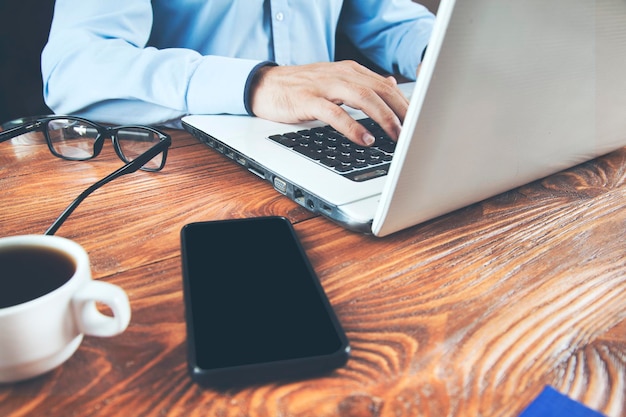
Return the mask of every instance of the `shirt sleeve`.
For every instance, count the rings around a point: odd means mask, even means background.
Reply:
[[[98,121],[115,123],[160,124],[176,120],[187,114],[202,114],[221,113],[246,114],[244,95],[247,79],[252,71],[261,61],[217,56],[204,56],[194,50],[182,48],[156,49],[147,45],[152,29],[153,18],[151,0],[85,0],[78,2],[70,0],[57,0],[49,40],[42,53],[42,73],[44,85],[44,96],[49,107],[59,114],[78,114]]]
[[[372,0],[346,0],[341,14],[339,27],[354,44],[370,59],[380,67],[391,73],[398,73],[410,79],[415,79],[417,69],[429,40],[435,17],[427,8],[410,0],[390,0],[386,1]]]

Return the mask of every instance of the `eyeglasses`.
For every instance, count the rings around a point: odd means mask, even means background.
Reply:
[[[43,131],[48,146],[53,155],[66,160],[84,161],[94,158],[100,154],[106,138],[111,137],[116,153],[125,164],[131,162],[155,145],[162,141],[167,135],[153,128],[145,126],[125,126],[109,127],[101,125],[83,118],[71,116],[47,116],[34,119],[18,125],[0,133],[0,142],[31,132],[38,131]],[[160,171],[165,164],[166,152],[161,152],[151,160],[145,163],[140,169],[148,171]]]
[[[8,122],[3,126],[10,126],[0,133],[0,142],[5,141],[30,132],[42,131],[50,150],[55,156],[68,160],[82,161],[91,159],[98,156],[107,137],[111,137],[116,153],[126,164],[92,185],[80,194],[63,212],[48,229],[44,234],[53,235],[62,224],[83,200],[94,191],[109,182],[123,175],[134,172],[140,169],[152,172],[161,170],[165,165],[168,149],[171,144],[170,136],[154,128],[145,126],[129,126],[107,127],[79,117],[69,116],[46,116],[12,122]]]

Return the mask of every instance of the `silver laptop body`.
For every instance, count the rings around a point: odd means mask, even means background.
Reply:
[[[442,0],[437,15],[437,19],[417,82],[403,87],[412,98],[388,175],[356,183],[268,139],[270,135],[323,125],[318,122],[288,125],[246,116],[220,115],[193,115],[183,118],[183,126],[198,138],[271,183],[279,191],[313,212],[319,213],[352,230],[384,236],[570,167],[626,145],[626,0],[478,0],[466,1]],[[358,111],[348,109],[356,119],[366,116]]]

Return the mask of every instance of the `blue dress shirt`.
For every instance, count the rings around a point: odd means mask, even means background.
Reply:
[[[81,115],[101,122],[159,124],[176,120],[187,114],[245,114],[246,83],[255,67],[268,61],[283,65],[295,65],[334,60],[335,34],[338,27],[372,60],[386,70],[414,78],[423,51],[429,40],[434,17],[427,9],[408,0],[80,0],[56,0],[54,16],[48,42],[42,54],[42,72],[46,102],[56,113]]]

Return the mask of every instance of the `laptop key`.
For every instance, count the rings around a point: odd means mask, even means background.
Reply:
[[[332,168],[337,166],[341,164],[341,162],[335,158],[331,157],[325,157],[321,159],[320,158],[320,163],[321,163],[326,166]]]
[[[348,172],[353,170],[353,169],[350,165],[346,165],[342,163],[334,167],[335,170],[342,173]]]
[[[284,146],[291,148],[297,145],[299,143],[294,139],[292,139],[282,135],[273,135],[268,138]]]
[[[393,153],[395,150],[396,143],[388,139],[377,137],[376,141],[374,146],[379,149],[387,153]]]
[[[306,156],[311,159],[315,160],[319,160],[323,158],[325,155],[321,152],[322,151],[317,149],[304,146],[297,146],[292,149]]]

